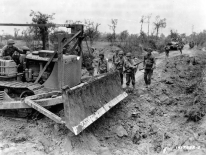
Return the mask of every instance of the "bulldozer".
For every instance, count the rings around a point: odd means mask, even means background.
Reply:
[[[120,81],[119,73],[114,71],[109,73],[93,76],[94,77],[84,79],[81,74],[82,64],[82,43],[85,37],[84,30],[84,25],[80,24],[10,24],[0,23],[0,26],[36,26],[40,27],[49,26],[47,27],[54,26],[70,28],[71,32],[70,34],[58,33],[54,45],[54,50],[44,50],[33,51],[26,55],[25,60],[23,63],[23,68],[20,72],[18,68],[19,66],[12,60],[8,60],[0,59],[0,111],[7,110],[7,111],[16,109],[21,110],[35,109],[35,110],[51,119],[57,123],[63,124],[76,135],[77,135],[103,115],[109,110],[129,95],[122,89]],[[52,112],[47,108],[57,105],[63,105],[64,116],[62,117]],[[68,52],[64,53],[64,47],[70,44]]]

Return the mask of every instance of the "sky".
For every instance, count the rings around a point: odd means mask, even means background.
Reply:
[[[176,31],[179,33],[185,33],[188,35],[192,33],[192,30],[198,33],[206,29],[206,0],[0,0],[0,23],[22,23],[31,22],[31,18],[29,15],[32,9],[36,12],[39,11],[42,13],[49,14],[55,13],[53,22],[59,24],[64,24],[66,20],[81,21],[88,19],[95,22],[101,24],[99,27],[100,32],[112,32],[108,25],[111,24],[111,19],[118,19],[116,31],[118,33],[127,30],[131,34],[136,34],[140,32],[141,25],[140,21],[142,16],[147,16],[151,14],[150,23],[150,32],[152,32],[154,28],[155,17],[159,15],[161,19],[166,18],[166,28],[160,30],[164,35],[168,35],[171,29]],[[14,28],[26,29],[26,27],[10,27],[0,26],[0,35],[5,33],[14,34]],[[148,32],[148,27],[147,23],[143,23],[143,31]]]

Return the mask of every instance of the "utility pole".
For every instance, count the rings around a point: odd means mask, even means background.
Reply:
[[[147,23],[148,25],[148,38],[149,36],[149,31],[150,19],[152,14],[147,15],[149,16],[142,16],[140,23],[142,23],[141,26],[141,30],[140,30],[142,33],[142,27],[143,23]],[[144,22],[145,19],[147,19],[147,22]]]
[[[194,38],[193,37],[194,29],[194,25],[192,25],[192,42]]]
[[[143,15],[140,21],[141,25],[140,34],[142,31],[142,27],[143,23],[146,23],[144,21],[145,17]]]
[[[148,38],[149,36],[149,31],[150,19],[152,15],[153,14],[150,14],[147,16],[148,20]]]
[[[147,15],[149,16],[142,16],[141,21],[140,19],[141,27],[140,33],[144,32],[142,31],[142,27],[143,23],[147,23],[148,25],[148,30],[147,41],[149,44],[149,29],[150,19],[152,14]],[[147,22],[145,22],[145,19],[147,19]]]

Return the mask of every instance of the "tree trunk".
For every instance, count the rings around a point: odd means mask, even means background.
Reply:
[[[90,46],[94,45],[93,44],[93,40],[94,39],[90,38]]]
[[[157,27],[156,40],[158,37],[159,27],[158,29]]]
[[[114,43],[116,40],[116,33],[114,29]]]
[[[149,36],[149,21],[148,23],[148,38]]]
[[[141,24],[141,28],[140,32],[142,32],[142,27],[143,23]]]
[[[46,48],[46,37],[45,28],[44,30],[44,34],[43,32],[42,38],[43,50],[47,49]]]

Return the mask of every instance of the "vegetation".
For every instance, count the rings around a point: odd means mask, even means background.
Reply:
[[[109,25],[110,29],[112,30],[112,34],[109,34],[111,44],[112,42],[113,44],[116,40],[116,29],[118,20],[116,19],[112,19],[111,21],[111,25]]]
[[[160,27],[161,28],[165,28],[166,26],[166,19],[164,18],[165,19],[160,19],[160,16],[156,16],[155,22],[154,22],[156,33],[156,37],[158,37]]]
[[[48,41],[49,31],[53,28],[45,27],[31,27],[30,30],[34,33],[35,39],[41,39],[41,40],[43,44],[43,49],[46,49],[46,44],[48,48]],[[40,12],[36,12],[32,10],[31,11],[30,15],[32,18],[32,23],[35,24],[48,24],[52,22],[50,21],[54,19],[53,15],[54,16],[55,14],[53,13],[52,15],[44,14]]]
[[[95,23],[89,20],[85,20],[85,35],[89,38],[90,44],[91,45],[93,45],[93,43],[96,39],[97,41],[100,35],[100,31],[99,33],[98,28],[101,24],[97,23]]]
[[[197,45],[198,46],[202,46],[206,47],[206,30],[203,30],[203,31],[199,33],[195,33],[195,32],[189,36],[190,41],[191,40],[194,40]]]

